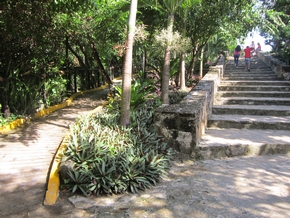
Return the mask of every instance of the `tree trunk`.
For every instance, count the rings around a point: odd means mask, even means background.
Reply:
[[[194,72],[196,59],[196,55],[198,51],[198,45],[197,43],[195,47],[192,51],[192,57],[189,68],[188,73],[188,77],[186,78],[190,79]]]
[[[199,75],[202,79],[203,73],[203,60],[204,52],[204,48],[203,46],[201,50],[200,65],[200,71]]]
[[[182,91],[186,91],[186,75],[185,71],[186,73],[185,64],[185,55],[183,51],[181,55],[180,59],[181,57],[180,64],[180,90]],[[186,6],[185,12],[185,16],[183,20],[182,37],[185,38],[186,36],[186,27],[189,8],[187,7]]]
[[[85,62],[84,64],[82,57],[79,55],[78,54],[75,50],[74,52],[74,50],[68,42],[67,47],[70,51],[71,51],[74,56],[75,54],[75,56],[78,60],[81,66],[85,66]]]
[[[68,39],[70,37],[66,36],[65,44],[66,46],[64,47],[66,47],[65,51],[66,61],[66,72],[65,70],[66,77],[68,81],[67,86],[67,91],[71,91],[72,89],[71,73],[69,69],[69,55],[68,42],[69,44]]]
[[[138,0],[131,0],[128,27],[127,43],[125,44],[127,45],[126,50],[123,69],[122,88],[121,110],[120,125],[124,126],[128,126],[130,123],[130,106],[131,88],[132,66],[133,45],[134,41],[134,36],[136,17]]]
[[[163,104],[169,104],[169,86],[170,68],[170,45],[168,45],[165,51],[164,59],[164,63],[162,77],[162,86],[161,88],[162,92],[161,96],[161,100]]]
[[[93,54],[97,62],[99,68],[106,81],[109,85],[112,85],[113,84],[110,77],[106,71],[102,63],[97,50],[94,45],[95,44],[91,42],[91,47],[93,51]]]
[[[182,91],[186,91],[185,76],[185,60],[184,55],[185,57],[184,53],[181,54],[180,73],[180,90]]]
[[[146,52],[146,48],[144,47],[143,46],[142,59],[142,70],[144,79],[148,78],[147,77],[146,68],[146,63],[147,65],[146,60],[147,56]]]
[[[181,71],[180,73],[181,68],[179,67],[180,68],[178,72],[176,72],[175,77],[175,83],[176,87],[178,87],[180,83],[180,81]],[[180,60],[181,62],[181,59]]]
[[[77,73],[74,69],[73,73],[74,71],[74,92],[76,93],[78,91],[77,82]]]
[[[10,117],[10,110],[7,97],[7,93],[6,93],[4,85],[5,85],[4,80],[1,76],[0,78],[0,85],[1,101],[1,106],[2,104],[1,112],[4,114],[4,118],[6,118]]]
[[[162,77],[162,83],[161,92],[162,92],[161,96],[161,100],[163,104],[169,104],[169,88],[170,70],[170,62],[171,42],[168,38],[167,45],[164,56],[164,61]],[[171,13],[168,17],[168,34],[172,34],[173,30],[174,16],[175,15]]]

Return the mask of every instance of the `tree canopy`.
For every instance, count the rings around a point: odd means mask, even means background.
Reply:
[[[290,62],[290,0],[280,0],[275,2],[269,1],[261,1],[259,8],[260,13],[256,20],[262,35],[267,38],[266,44],[270,45],[273,51],[277,53],[289,64]]]
[[[95,88],[106,83],[111,84],[114,77],[122,75],[125,53],[127,46],[128,20],[129,16],[130,4],[129,0],[117,0],[103,1],[99,0],[83,1],[73,1],[61,0],[57,1],[3,0],[0,4],[0,38],[1,42],[0,65],[0,77],[1,109],[2,115],[7,117],[11,113],[24,115],[33,113],[42,108],[61,102],[72,93],[81,90]],[[139,0],[136,21],[136,29],[134,37],[134,47],[132,51],[132,73],[142,73],[145,79],[151,74],[155,75],[156,87],[167,88],[162,91],[162,99],[167,102],[168,87],[169,81],[175,79],[176,86],[179,86],[179,74],[182,70],[181,63],[184,69],[183,78],[185,82],[197,73],[201,50],[205,51],[203,59],[213,61],[217,56],[220,50],[227,50],[235,46],[238,38],[244,38],[248,32],[257,27],[266,35],[272,37],[271,44],[275,50],[283,49],[283,55],[289,58],[289,5],[288,0],[274,1],[230,0],[219,0],[215,1],[205,0]]]

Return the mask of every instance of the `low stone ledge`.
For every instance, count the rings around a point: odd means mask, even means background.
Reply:
[[[188,154],[192,154],[199,143],[202,135],[204,134],[207,124],[208,117],[212,114],[212,109],[214,100],[214,96],[217,90],[220,80],[224,72],[224,58],[220,58],[217,65],[210,68],[208,72],[199,82],[179,104],[169,105],[163,105],[156,110],[154,114],[154,124],[157,132],[165,138],[165,142],[171,147],[180,152]]]
[[[205,124],[202,125],[201,123],[205,123],[204,115],[206,108],[205,102],[206,102],[206,92],[193,93],[195,94],[194,101],[187,100],[189,101],[174,105],[167,105],[159,107],[155,112],[154,117],[154,123],[158,133],[159,134],[165,137],[165,139],[169,146],[173,148],[178,151],[185,153],[191,153],[196,144],[197,144],[199,139],[198,137],[202,131]]]
[[[271,68],[278,76],[280,78],[290,81],[290,65],[285,64],[285,62],[279,60],[271,56],[266,54],[266,53],[261,52],[257,52],[257,56],[264,62],[269,66],[271,67]]]

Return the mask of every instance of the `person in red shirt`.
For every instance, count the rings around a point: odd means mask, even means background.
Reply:
[[[244,50],[245,56],[246,69],[249,71],[250,71],[250,67],[251,53],[252,47],[251,49],[248,45]]]

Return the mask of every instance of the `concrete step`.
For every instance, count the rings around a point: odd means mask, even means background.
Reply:
[[[251,75],[245,76],[229,76],[231,77],[225,76],[224,75],[223,80],[232,80],[230,81],[239,80],[247,80],[264,81],[269,81],[278,80],[282,80],[280,77],[279,79],[277,75],[267,76],[261,75],[263,76],[256,75],[258,76],[251,74]]]
[[[239,76],[243,77],[252,76],[266,76],[264,77],[271,76],[277,76],[276,74],[271,71],[259,72],[251,72],[251,71],[249,72],[245,70],[241,71],[237,71],[225,72],[224,75],[225,77],[229,77],[234,76],[234,77]]]
[[[207,127],[210,128],[226,128],[247,129],[259,129],[264,130],[262,129],[283,130],[289,130],[290,132],[290,116],[282,116],[284,117],[278,116],[266,116],[244,115],[231,115],[233,114],[219,115],[213,114],[208,121]]]
[[[264,106],[258,105],[214,105],[212,111],[213,114],[218,115],[236,114],[237,115],[249,115],[268,116],[290,116],[290,106],[272,105],[262,105]]]
[[[243,105],[281,105],[290,106],[290,98],[274,98],[266,97],[268,98],[248,97],[222,97],[218,98],[215,98],[214,101],[214,105],[226,105],[224,104],[231,105],[231,104],[238,105],[236,104]]]
[[[245,65],[244,61],[243,63],[238,63],[240,64],[236,67],[235,65],[227,66],[226,67],[225,72],[235,71],[239,71],[244,70],[246,65]],[[251,69],[253,69],[255,71],[260,72],[269,71],[273,72],[271,68],[266,66],[267,67],[259,66],[251,64],[250,67],[251,65]]]
[[[201,158],[206,159],[222,158],[238,156],[256,156],[260,155],[281,154],[286,154],[290,153],[290,131],[282,130],[265,130],[243,129],[235,129],[231,128],[229,129],[208,129],[202,137],[199,145],[196,149]]]
[[[234,80],[236,81],[230,80],[221,80],[220,85],[223,86],[289,86],[290,88],[290,81],[285,81],[281,80],[275,81],[263,81],[245,80],[239,80],[241,81]]]
[[[244,72],[246,71],[245,66],[246,65],[241,65],[241,66],[230,68],[225,70],[224,74],[225,72],[225,74],[230,73],[239,73]],[[256,68],[252,66],[251,67],[251,72],[254,73],[269,73],[276,74],[269,68],[262,69],[260,68]]]
[[[256,69],[260,69],[262,70],[267,69],[267,70],[271,69],[271,68],[263,63],[262,63],[251,61],[250,64],[250,66]],[[236,67],[234,63],[235,62],[230,62],[232,63],[228,63],[226,66],[226,70],[235,69]],[[243,60],[244,61],[239,61],[238,64],[238,68],[240,67],[244,67],[245,65],[245,61]]]
[[[233,86],[222,85],[218,87],[218,91],[274,91],[272,92],[282,91],[280,92],[290,91],[290,86],[264,86],[250,85],[244,86],[246,85],[240,86],[237,85]]]
[[[269,97],[286,98],[290,98],[290,92],[274,91],[254,91],[250,90],[252,91],[220,91],[216,93],[216,96],[217,98],[222,97]]]

